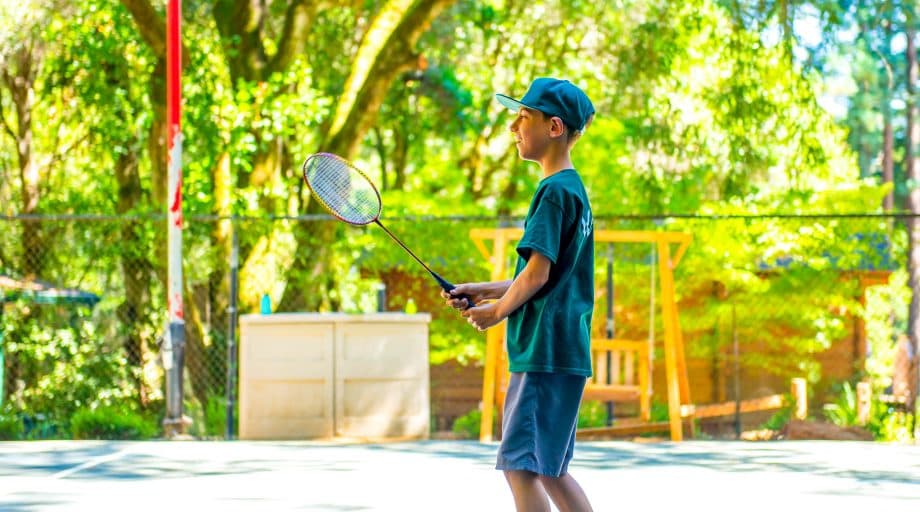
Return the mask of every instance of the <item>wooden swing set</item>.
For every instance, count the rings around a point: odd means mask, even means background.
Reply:
[[[604,432],[609,435],[628,434],[655,431],[670,431],[671,439],[676,441],[683,440],[682,405],[685,412],[690,398],[682,335],[680,330],[673,272],[690,244],[693,235],[677,232],[600,230],[595,232],[595,243],[650,243],[657,250],[658,258],[657,270],[659,275],[669,418],[668,422],[650,424],[651,400],[651,359],[653,339],[645,340],[606,338],[592,339],[592,353],[595,363],[595,375],[587,385],[583,399],[611,402],[639,402],[639,420],[591,430]],[[493,407],[502,410],[508,378],[505,350],[505,329],[493,328],[488,331],[482,395],[482,415],[479,441],[492,441]],[[524,231],[519,228],[502,228],[498,229],[472,229],[470,236],[479,251],[492,265],[491,280],[506,279],[509,242],[519,241]],[[492,240],[490,252],[485,240]],[[672,244],[677,244],[676,250],[672,253]],[[602,361],[611,361],[609,366]]]
[[[682,441],[685,430],[692,434],[693,420],[780,409],[786,405],[784,395],[777,394],[752,399],[701,405],[691,404],[682,332],[680,326],[673,271],[682,259],[692,239],[692,234],[680,232],[595,230],[595,244],[614,244],[618,243],[651,244],[653,251],[651,263],[650,315],[655,315],[656,269],[662,318],[668,413],[668,422],[651,422],[652,372],[652,358],[655,342],[654,316],[650,322],[648,340],[614,338],[609,324],[606,338],[591,338],[591,348],[595,373],[586,386],[583,399],[612,403],[638,402],[639,417],[620,419],[612,426],[580,429],[577,434],[580,439],[632,435],[654,432],[670,432],[671,441]],[[487,330],[486,358],[483,379],[480,442],[493,440],[494,407],[502,411],[508,380],[507,360],[505,350],[505,328]],[[479,251],[492,264],[491,281],[507,279],[508,243],[520,240],[524,230],[519,228],[472,229],[469,235]],[[805,380],[798,378],[792,380],[792,394],[794,401],[793,416],[803,420],[807,411]],[[608,323],[612,318],[612,296],[608,303]],[[491,252],[485,240],[492,240]]]

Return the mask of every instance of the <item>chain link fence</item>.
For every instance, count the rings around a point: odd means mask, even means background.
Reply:
[[[842,395],[844,383],[870,379],[891,404],[907,403],[911,379],[916,379],[916,357],[903,335],[907,326],[906,230],[897,219],[873,215],[800,217],[688,217],[595,219],[595,229],[683,231],[694,236],[689,249],[674,271],[693,402],[709,403],[787,391],[791,377],[805,377],[811,385],[815,414]],[[126,408],[159,422],[165,406],[161,344],[167,321],[165,295],[167,250],[165,216],[56,216],[0,217],[0,401],[0,409],[23,419],[26,438],[70,437],[71,419],[82,410],[110,406]],[[443,306],[431,279],[378,228],[350,228],[323,216],[288,218],[225,218],[189,216],[183,236],[186,335],[185,412],[193,421],[189,432],[200,437],[223,437],[235,429],[230,423],[235,372],[230,355],[236,315],[258,313],[266,306],[273,311],[430,311],[433,315],[430,350],[433,367],[458,369],[432,372],[433,429],[444,430],[476,406],[485,340]],[[595,337],[605,337],[609,307],[617,338],[649,339],[655,348],[655,365],[663,363],[657,247],[647,243],[596,245],[597,307],[594,320]],[[520,227],[522,219],[508,218],[385,218],[386,225],[445,278],[454,282],[488,280],[491,264],[470,239],[470,230]],[[656,365],[653,381],[656,397],[665,402],[663,373]],[[508,251],[510,269],[515,251]],[[236,251],[238,266],[230,264]]]

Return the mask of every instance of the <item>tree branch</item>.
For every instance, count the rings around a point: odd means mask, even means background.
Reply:
[[[261,40],[261,34],[264,23],[265,9],[263,3],[250,0],[219,0],[214,5],[213,14],[229,64],[231,79],[234,84],[240,80],[259,80],[266,64],[265,52]]]
[[[161,58],[165,58],[166,52],[166,23],[164,18],[158,14],[150,2],[150,0],[121,0],[121,2],[131,14],[142,37],[157,57]]]
[[[390,0],[380,11],[366,34],[353,61],[350,74],[338,103],[323,145],[325,150],[347,156],[352,153],[376,117],[386,92],[395,77],[418,61],[413,49],[418,38],[428,27],[433,19],[454,0],[420,0],[414,3],[403,0]]]
[[[5,130],[10,136],[14,141],[18,140],[16,133],[12,129],[12,128],[8,123],[6,119],[2,108],[0,108],[0,120]]]
[[[319,10],[325,7],[326,2],[307,2],[303,0],[296,0],[291,3],[286,12],[282,31],[277,46],[278,50],[269,63],[267,69],[267,74],[269,74],[286,69],[295,56],[299,54],[304,47],[308,38],[314,17]]]
[[[62,148],[47,157],[39,166],[39,170],[44,169],[50,170],[53,165],[63,160],[66,155],[79,144],[87,140],[90,136],[89,132],[85,132],[82,136],[66,145]]]

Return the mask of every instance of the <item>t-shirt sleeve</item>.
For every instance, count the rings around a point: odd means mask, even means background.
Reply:
[[[538,203],[527,223],[523,236],[517,247],[518,254],[527,261],[532,251],[536,251],[542,254],[555,264],[557,260],[561,242],[561,234],[563,230],[564,215],[562,207],[550,199],[544,197]]]

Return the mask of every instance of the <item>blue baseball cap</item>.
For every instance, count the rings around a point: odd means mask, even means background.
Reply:
[[[577,131],[583,131],[587,122],[595,112],[594,106],[586,94],[578,87],[566,80],[545,77],[535,79],[521,100],[516,100],[504,94],[496,94],[496,98],[503,106],[516,112],[525,107],[540,111],[550,116],[558,117],[569,127]]]

